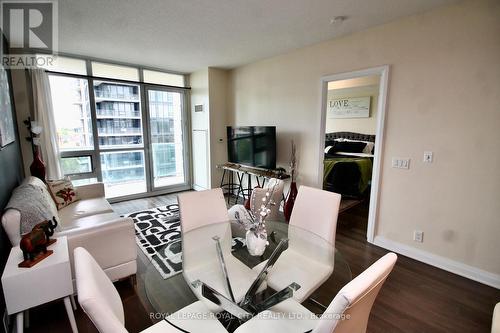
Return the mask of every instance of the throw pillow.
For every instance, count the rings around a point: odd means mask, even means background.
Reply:
[[[328,151],[324,150],[328,154],[333,154],[336,152],[360,153],[362,152],[366,145],[366,143],[360,142],[336,142]]]
[[[74,187],[68,177],[64,179],[47,181],[48,187],[53,199],[56,204],[58,210],[62,209],[70,204],[79,200],[77,193],[74,188]]]

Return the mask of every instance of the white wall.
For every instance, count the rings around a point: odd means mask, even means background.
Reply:
[[[377,237],[405,247],[414,253],[441,260],[448,265],[490,278],[489,284],[500,286],[500,261],[498,257],[500,203],[500,156],[498,147],[500,140],[500,2],[492,0],[477,0],[464,2],[400,20],[338,39],[315,45],[235,69],[232,73],[229,122],[234,125],[276,124],[278,128],[278,165],[288,164],[289,139],[294,138],[299,146],[299,184],[317,185],[321,90],[320,80],[322,76],[389,64],[391,68],[384,143],[382,151],[382,166],[379,211],[376,230]],[[410,157],[412,162],[409,170],[390,168],[392,156]],[[424,243],[413,242],[412,237],[414,229],[425,231]],[[434,151],[434,164],[422,163],[424,150]]]

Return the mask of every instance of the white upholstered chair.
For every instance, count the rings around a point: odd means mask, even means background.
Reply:
[[[370,312],[374,302],[383,284],[393,268],[397,259],[396,254],[390,252],[376,262],[340,290],[321,317],[317,317],[294,299],[289,299],[256,316],[238,328],[235,333],[297,332],[328,333],[365,333]]]
[[[201,286],[194,287],[191,283],[199,280],[216,290],[229,299],[231,299],[220,264],[216,248],[216,242],[212,239],[212,235],[218,235],[234,297],[236,302],[241,301],[259,273],[254,271],[235,258],[231,253],[232,233],[225,201],[222,190],[219,188],[211,190],[195,192],[186,192],[178,195],[182,235],[183,267],[183,274],[190,287],[199,299],[213,312],[218,312],[222,310],[219,306],[203,297],[201,293]]]
[[[289,232],[289,248],[282,253],[267,277],[267,285],[276,290],[281,290],[293,282],[298,283],[301,287],[293,296],[297,301],[302,302],[307,298],[330,277],[334,268],[334,251],[336,227],[341,197],[339,194],[305,186],[300,186],[289,223],[292,227]],[[317,253],[307,253],[310,251],[307,240],[302,241],[303,233],[299,232],[301,228],[313,233],[327,241],[330,247],[318,247],[314,249]],[[259,273],[265,262],[252,268]]]
[[[127,331],[124,325],[124,311],[120,296],[111,281],[87,250],[81,247],[74,249],[75,269],[78,298],[78,302],[100,333],[126,333]],[[188,331],[194,331],[227,332],[223,326],[215,317],[211,317],[208,309],[204,306],[202,302],[198,301],[173,314],[142,332],[147,333],[164,333],[183,332],[175,327],[177,326]],[[198,316],[201,318],[212,318],[210,319],[199,320],[193,319],[188,321],[184,318],[195,318]]]
[[[492,321],[492,324],[491,333],[500,333],[500,302],[498,303],[497,303],[494,309]]]
[[[278,219],[280,214],[279,209],[283,194],[284,186],[284,181],[277,179],[270,179],[265,186],[261,188],[257,187],[253,189],[250,198],[250,209],[252,212],[256,212],[262,202],[262,198],[266,195],[266,193],[269,189],[274,187],[271,198],[274,203],[275,204],[270,206],[270,212],[267,217],[267,220],[273,221]],[[237,220],[236,216],[236,212],[238,212],[241,218],[247,218],[247,211],[244,205],[239,204],[237,205],[233,205],[228,211],[229,216],[231,220]]]

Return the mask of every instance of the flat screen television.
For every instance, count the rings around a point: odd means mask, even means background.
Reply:
[[[248,166],[267,169],[276,169],[276,127],[272,126],[259,126],[231,127],[227,126],[228,161],[232,163],[236,163]]]

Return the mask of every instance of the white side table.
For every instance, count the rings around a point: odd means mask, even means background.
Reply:
[[[43,260],[30,268],[19,268],[18,265],[23,259],[23,255],[21,249],[17,246],[12,248],[1,279],[6,303],[7,314],[11,315],[16,314],[16,320],[17,332],[23,332],[23,312],[28,309],[51,301],[63,298],[66,310],[71,326],[73,332],[77,333],[77,328],[70,299],[74,292],[73,287],[67,242],[67,238],[65,236],[58,237],[56,242],[47,249],[54,250],[53,254]]]

